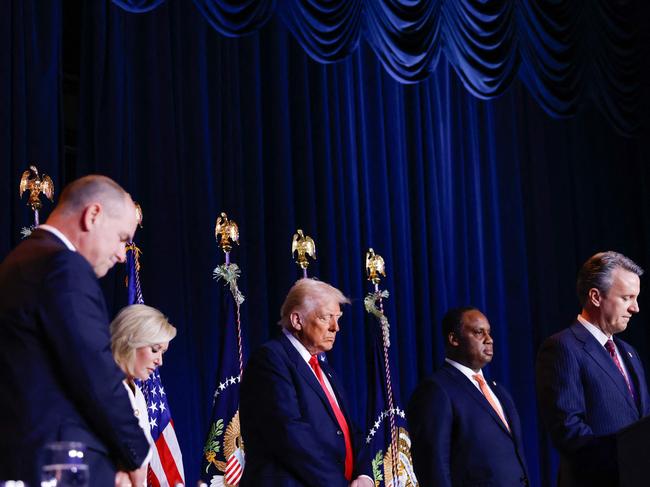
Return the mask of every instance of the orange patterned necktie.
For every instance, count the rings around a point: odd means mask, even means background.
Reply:
[[[509,426],[503,414],[498,407],[493,397],[491,392],[482,376],[478,374],[476,374],[471,377],[478,382],[481,391],[508,430],[509,432],[510,430]]]

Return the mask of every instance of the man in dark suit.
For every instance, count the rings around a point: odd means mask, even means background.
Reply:
[[[514,404],[509,394],[495,382],[485,380],[481,369],[491,361],[494,353],[489,322],[478,309],[471,307],[451,309],[442,320],[446,354],[445,363],[434,375],[426,379],[417,387],[410,400],[407,410],[407,419],[412,442],[411,450],[415,472],[421,487],[479,486],[484,487],[517,487],[529,485],[523,450],[520,421]]]
[[[87,447],[85,461],[89,466],[90,486],[111,487],[120,482],[142,485],[146,474],[142,466],[149,457],[149,446],[135,416],[122,381],[125,377],[113,360],[110,347],[109,322],[105,301],[97,279],[105,275],[114,264],[125,260],[125,243],[131,240],[136,228],[136,210],[131,198],[117,183],[103,176],[87,176],[67,185],[46,224],[39,227],[13,250],[0,265],[0,431],[0,479],[19,479],[28,481],[30,485],[40,485],[39,469],[43,460],[43,446],[53,441],[82,441]],[[116,477],[117,468],[129,472]]]
[[[609,487],[618,485],[618,475],[615,433],[650,413],[650,402],[643,366],[634,348],[613,335],[625,330],[631,317],[639,311],[637,300],[640,290],[640,280],[643,270],[627,257],[612,251],[595,254],[581,268],[577,281],[577,292],[583,310],[572,325],[547,339],[539,350],[536,369],[539,408],[545,426],[553,443],[560,453],[560,469],[557,484],[562,487]]]
[[[339,327],[338,321],[342,315],[339,304],[350,302],[339,290],[323,282],[305,278],[296,282],[289,292],[281,309],[282,335],[266,343],[253,354],[244,371],[240,394],[241,429],[246,452],[246,461],[241,487],[349,487],[374,487],[374,483],[368,475],[370,464],[359,460],[360,439],[350,420],[349,410],[339,381],[321,354],[332,350]]]

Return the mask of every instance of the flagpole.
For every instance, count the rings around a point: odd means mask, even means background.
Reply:
[[[382,333],[382,344],[385,375],[385,384],[387,396],[389,416],[389,423],[391,439],[391,466],[393,481],[393,487],[400,487],[399,468],[398,434],[394,416],[395,412],[389,356],[388,350],[390,346],[390,326],[384,313],[383,298],[389,296],[388,291],[381,291],[379,287],[381,276],[386,277],[384,259],[370,248],[366,254],[366,269],[369,281],[373,282],[374,288],[374,293],[369,293],[364,301],[367,311],[375,316],[380,322]],[[376,307],[375,303],[379,303],[379,308]]]
[[[42,206],[40,199],[40,193],[44,194],[53,203],[54,189],[54,185],[52,180],[48,175],[44,174],[40,177],[38,170],[35,165],[30,165],[28,170],[24,171],[21,177],[19,188],[19,197],[22,197],[25,192],[29,190],[29,195],[28,204],[34,213],[34,228],[38,227],[40,223],[39,218],[39,211]]]
[[[214,274],[217,279],[223,277],[229,285],[232,294],[236,304],[236,330],[238,346],[239,376],[240,381],[243,374],[243,349],[241,327],[240,305],[245,300],[238,288],[236,281],[240,274],[240,270],[236,264],[230,262],[230,253],[235,242],[239,246],[239,234],[238,227],[235,221],[228,219],[226,212],[221,212],[216,222],[215,231],[215,237],[219,246],[225,254],[225,261],[224,265],[217,268]]]
[[[136,384],[142,392],[146,402],[148,410],[147,414],[152,438],[155,446],[152,450],[152,457],[147,470],[147,486],[160,485],[184,485],[184,471],[182,459],[182,453],[177,446],[178,442],[174,428],[170,410],[158,368],[154,372],[145,380],[136,380]],[[126,264],[127,268],[126,285],[128,293],[128,305],[140,304],[144,304],[140,275],[141,266],[139,258],[142,252],[132,240],[126,246]],[[143,213],[139,204],[134,200],[137,225],[142,229]]]
[[[235,243],[239,244],[239,231],[236,223],[228,218],[225,212],[221,212],[216,221],[215,236],[218,245],[225,254],[225,263],[218,265],[213,271],[213,278],[218,281],[223,279],[232,296],[224,295],[222,310],[224,325],[222,339],[222,351],[217,371],[218,384],[215,388],[210,429],[203,449],[202,480],[218,485],[238,485],[245,468],[245,454],[239,418],[239,385],[243,376],[244,356],[240,308],[245,299],[238,287],[237,281],[241,273],[237,264],[232,262],[230,253]]]
[[[302,229],[298,229],[293,236],[291,249],[292,257],[296,259],[295,261],[302,270],[303,278],[307,278],[308,276],[307,269],[310,263],[307,257],[310,257],[316,261],[316,248],[314,240],[309,235],[304,235]]]

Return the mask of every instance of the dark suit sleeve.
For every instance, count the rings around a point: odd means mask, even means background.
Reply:
[[[270,349],[262,347],[251,357],[244,373],[242,385],[240,406],[242,414],[242,421],[251,421],[245,428],[255,432],[255,437],[244,437],[244,442],[259,441],[261,445],[251,445],[251,448],[262,449],[273,454],[275,460],[299,479],[306,485],[317,487],[328,487],[347,486],[347,482],[343,479],[341,465],[332,465],[333,453],[325,449],[319,440],[320,433],[316,425],[312,425],[302,417],[301,408],[295,387],[285,361]]]
[[[104,443],[110,455],[120,468],[128,470],[139,468],[148,453],[149,445],[139,426],[122,382],[124,375],[116,365],[111,352],[108,322],[102,293],[94,275],[85,262],[80,263],[81,256],[71,252],[61,252],[54,259],[40,291],[39,321],[59,375],[63,380],[63,387],[93,431]]]
[[[560,452],[570,457],[579,464],[604,466],[616,459],[615,441],[612,435],[596,437],[586,421],[587,412],[580,368],[571,346],[552,336],[544,342],[539,351],[536,364],[537,392],[541,416],[554,444]]]
[[[410,400],[407,410],[407,419],[412,442],[411,449],[415,473],[420,485],[428,487],[451,487],[450,460],[450,455],[453,414],[451,402],[447,394],[442,387],[432,380],[426,380],[416,390]]]

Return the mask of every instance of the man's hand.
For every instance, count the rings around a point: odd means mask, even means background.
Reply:
[[[132,487],[131,485],[131,481],[127,472],[119,471],[116,473],[115,480],[115,487]]]
[[[361,475],[351,482],[350,487],[374,487],[375,485],[373,480],[369,477],[365,475]]]
[[[144,466],[136,470],[128,472],[128,476],[131,482],[132,487],[140,487],[144,485],[146,480],[147,470],[147,465]]]

